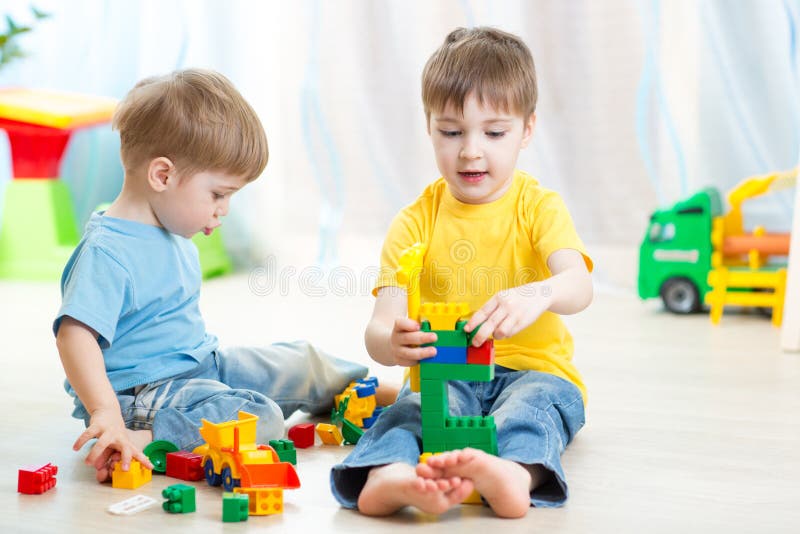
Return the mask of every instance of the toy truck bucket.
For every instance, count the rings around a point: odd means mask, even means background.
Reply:
[[[295,489],[300,487],[300,482],[297,474],[292,464],[287,462],[279,463],[255,464],[248,464],[240,466],[241,472],[241,487],[246,488],[276,487],[287,489]]]
[[[234,429],[238,427],[239,439],[240,443],[255,443],[258,416],[242,411],[238,413],[238,420],[216,424],[204,419],[202,421],[202,425],[199,432],[202,438],[213,448],[220,450],[224,448],[233,449],[234,445]]]

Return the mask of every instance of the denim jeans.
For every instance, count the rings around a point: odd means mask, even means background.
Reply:
[[[266,444],[269,440],[283,438],[284,420],[298,409],[318,415],[331,410],[334,396],[342,392],[350,382],[366,376],[368,369],[361,365],[330,356],[304,341],[290,343],[279,343],[264,347],[235,347],[216,351],[188,373],[117,393],[126,427],[136,430],[151,428],[154,440],[169,440],[184,450],[190,450],[204,443],[198,432],[203,418],[215,423],[236,420],[240,410],[258,415],[257,436],[258,443]],[[83,418],[88,426],[89,415],[77,409],[75,415]]]
[[[541,465],[550,473],[547,481],[531,492],[531,504],[540,507],[561,506],[566,500],[568,493],[560,456],[585,422],[583,399],[579,389],[571,382],[551,374],[533,371],[517,371],[496,365],[494,381],[488,382],[450,381],[448,387],[450,416],[493,415],[496,424],[498,452],[500,457],[526,465]],[[370,468],[398,462],[416,465],[421,452],[421,432],[420,397],[418,393],[412,393],[406,384],[401,391],[395,404],[384,411],[374,425],[361,438],[355,448],[342,463],[332,467],[330,480],[333,494],[342,506],[356,509],[358,497],[365,484]]]

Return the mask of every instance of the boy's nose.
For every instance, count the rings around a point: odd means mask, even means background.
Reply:
[[[459,156],[464,159],[476,159],[480,158],[481,154],[480,148],[477,143],[466,138],[465,141],[461,148]]]

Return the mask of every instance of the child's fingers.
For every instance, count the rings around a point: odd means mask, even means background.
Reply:
[[[473,331],[476,327],[488,319],[498,307],[498,300],[495,296],[490,299],[478,310],[474,313],[465,326],[464,329],[468,333]],[[480,330],[484,330],[482,326]]]
[[[101,457],[104,457],[109,446],[108,439],[101,435],[90,450],[85,460],[86,463],[90,465],[94,465],[98,462]]]
[[[420,345],[431,343],[435,343],[438,337],[434,332],[428,332],[418,331],[416,332],[405,333],[400,335],[400,344],[405,346]]]
[[[72,447],[74,451],[80,450],[88,441],[96,436],[96,432],[93,426],[89,426],[77,439],[74,443]]]
[[[420,330],[420,326],[418,322],[414,320],[409,318],[402,317],[395,320],[395,330],[399,332],[415,332]]]
[[[127,471],[130,469],[131,459],[133,455],[133,450],[131,446],[124,446],[120,452],[121,454],[120,458],[121,466],[123,471]]]
[[[148,457],[141,451],[136,449],[133,455],[142,465],[149,469],[153,469],[153,465]]]
[[[509,315],[495,328],[494,333],[494,337],[497,339],[501,339],[513,336],[517,331],[517,325],[518,321],[516,317]]]

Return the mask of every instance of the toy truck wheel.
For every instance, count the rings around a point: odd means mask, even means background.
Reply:
[[[701,306],[698,289],[692,281],[686,278],[669,278],[662,286],[660,294],[665,307],[668,311],[678,314],[687,314],[696,312],[700,310]]]
[[[215,473],[214,468],[213,460],[209,458],[203,463],[205,476],[207,483],[211,486],[218,486],[221,484],[222,480],[220,475]]]
[[[239,486],[239,481],[233,478],[231,468],[227,466],[221,470],[222,485],[225,492],[232,492],[234,488]]]

